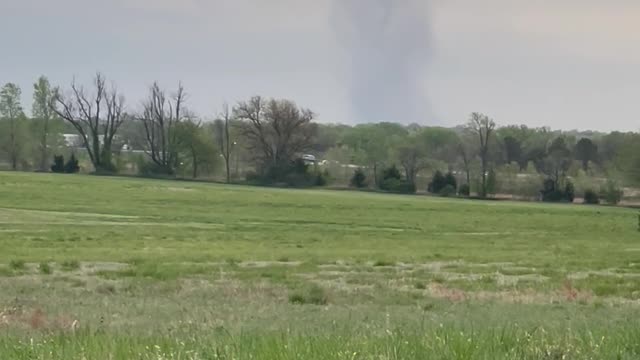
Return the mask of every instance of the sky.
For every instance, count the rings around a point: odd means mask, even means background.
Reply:
[[[555,129],[640,130],[637,106],[640,89],[640,2],[629,0],[482,0],[49,0],[0,0],[0,34],[4,34],[0,55],[0,83],[14,82],[22,86],[25,109],[30,109],[32,84],[43,73],[55,84],[67,88],[74,76],[79,83],[89,83],[97,70],[101,72],[126,95],[129,112],[138,110],[149,86],[156,80],[170,91],[181,81],[189,94],[188,106],[202,117],[213,118],[225,102],[232,103],[256,95],[291,99],[317,113],[317,120],[326,123],[356,123],[386,121],[450,127],[466,122],[471,111],[486,113],[500,125],[523,124],[534,127],[549,126]]]

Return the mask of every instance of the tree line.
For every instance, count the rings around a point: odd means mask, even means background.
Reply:
[[[231,104],[222,104],[220,113],[203,117],[189,110],[188,93],[182,83],[169,90],[154,82],[138,106],[128,106],[123,94],[101,74],[97,74],[88,87],[73,81],[66,87],[52,86],[44,75],[34,83],[30,118],[26,115],[21,102],[21,89],[10,82],[0,89],[0,152],[5,167],[14,170],[49,171],[62,168],[60,155],[72,155],[75,162],[66,168],[102,173],[133,172],[147,176],[219,178],[229,182],[247,181],[263,184],[310,186],[330,183],[409,193],[419,191],[489,197],[497,193],[554,201],[572,201],[576,193],[604,193],[598,189],[609,187],[619,191],[621,183],[636,185],[640,180],[640,139],[638,133],[558,131],[524,126],[499,126],[487,115],[475,112],[460,126],[449,128],[399,124],[390,122],[354,125],[316,123],[314,112],[287,99],[276,99],[257,96]],[[78,142],[71,146],[66,134],[75,134]],[[315,155],[317,162],[303,160],[305,154]]]

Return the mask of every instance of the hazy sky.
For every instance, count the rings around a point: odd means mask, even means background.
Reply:
[[[30,109],[31,85],[40,74],[46,74],[53,83],[67,85],[75,75],[79,81],[89,81],[97,69],[101,71],[125,93],[130,110],[138,108],[148,86],[156,79],[165,87],[174,87],[180,79],[190,95],[189,106],[202,116],[213,116],[224,100],[232,103],[255,94],[290,98],[318,113],[318,121],[352,123],[371,121],[417,122],[426,125],[455,125],[465,122],[470,111],[486,112],[500,124],[523,124],[567,129],[640,130],[640,118],[636,109],[640,93],[640,1],[629,0],[315,0],[0,0],[0,32],[3,38],[0,53],[0,83],[15,82],[22,86],[25,105]]]

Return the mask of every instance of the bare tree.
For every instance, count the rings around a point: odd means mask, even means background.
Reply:
[[[144,125],[146,142],[147,147],[146,152],[154,163],[165,173],[169,175],[175,174],[178,158],[178,140],[176,130],[177,124],[184,119],[184,103],[186,98],[183,86],[180,84],[177,91],[171,98],[167,98],[165,93],[156,82],[150,87],[148,98],[144,104],[144,109],[143,114],[139,118]]]
[[[256,163],[263,172],[270,168],[283,166],[292,161],[297,155],[311,147],[311,141],[317,130],[316,126],[312,121],[315,115],[310,110],[298,107],[294,102],[287,100],[263,99],[257,95],[246,102],[239,102],[234,110],[234,114],[237,119],[243,122],[242,133],[246,139],[249,150],[254,153]]]
[[[98,72],[93,81],[95,93],[88,94],[83,86],[79,86],[73,81],[71,85],[71,90],[67,96],[58,91],[52,96],[51,110],[74,127],[82,138],[83,145],[86,149],[96,171],[114,171],[115,168],[111,161],[113,140],[119,128],[126,118],[124,111],[124,98],[115,88],[107,89],[105,78]]]
[[[468,150],[463,142],[460,142],[457,147],[459,155],[462,160],[465,173],[466,177],[466,183],[469,187],[470,185],[470,172],[471,160],[470,155]]]
[[[487,171],[491,136],[495,128],[495,124],[494,121],[484,114],[474,112],[471,114],[470,119],[467,125],[468,130],[475,134],[479,140],[478,154],[481,161],[481,180],[482,178],[480,193],[480,197],[486,197],[488,192],[487,185]]]
[[[214,132],[215,140],[219,148],[219,150],[225,161],[226,178],[226,182],[230,183],[230,157],[231,153],[230,134],[230,128],[231,113],[228,104],[225,103],[219,118],[214,121]]]

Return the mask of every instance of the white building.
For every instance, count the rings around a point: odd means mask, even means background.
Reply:
[[[83,143],[81,136],[77,134],[63,134],[66,146],[71,147],[80,147],[84,144]]]

